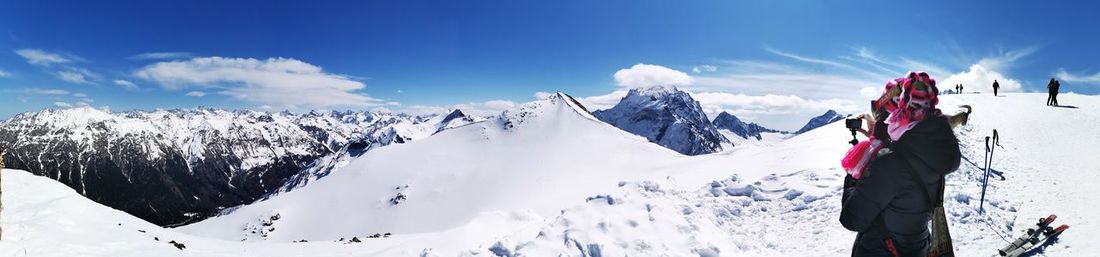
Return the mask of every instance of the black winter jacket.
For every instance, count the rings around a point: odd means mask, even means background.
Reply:
[[[892,152],[873,159],[860,180],[855,180],[848,176],[845,180],[840,221],[845,228],[858,233],[853,248],[853,256],[891,256],[885,245],[886,238],[892,238],[900,256],[922,256],[930,241],[928,225],[932,208],[929,200],[938,197],[942,176],[958,168],[961,156],[957,139],[945,118],[933,117],[923,121],[889,146]]]

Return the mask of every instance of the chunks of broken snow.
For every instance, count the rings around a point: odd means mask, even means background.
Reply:
[[[588,197],[583,204],[563,210],[560,215],[551,219],[534,234],[514,234],[469,252],[500,256],[645,256],[676,255],[719,256],[723,253],[737,253],[752,256],[812,256],[845,254],[852,235],[835,224],[839,211],[835,205],[818,199],[838,197],[836,193],[813,194],[788,186],[783,177],[772,175],[753,182],[742,181],[736,176],[711,183],[700,188],[680,188],[670,181],[621,182],[615,192]],[[836,238],[838,242],[801,245],[775,243],[780,241],[799,240],[806,242],[823,238]]]

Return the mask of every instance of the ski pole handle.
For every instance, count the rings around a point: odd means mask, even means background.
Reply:
[[[1002,146],[1000,145],[999,144],[999,135],[997,130],[995,128],[993,131],[993,145],[998,146]],[[1003,149],[1003,146],[1002,147]]]
[[[990,151],[990,138],[991,137],[987,136],[985,138],[985,151],[988,152]]]

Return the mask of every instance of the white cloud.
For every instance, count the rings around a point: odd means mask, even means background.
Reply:
[[[58,107],[68,108],[73,107],[73,105],[66,102],[56,101],[58,102],[54,102],[54,105]]]
[[[57,71],[57,77],[62,80],[67,82],[79,84],[93,84],[92,82],[88,81],[84,74],[78,72],[68,71]]]
[[[603,110],[609,109],[613,107],[624,97],[628,94],[628,90],[617,90],[613,92],[605,95],[601,95],[585,97],[575,98],[580,102],[590,111]]]
[[[136,84],[130,81],[119,79],[121,80],[114,80],[113,83],[127,90],[134,91],[139,89]]]
[[[86,94],[82,93],[74,93],[73,96],[75,97],[82,98],[86,98],[87,96]]]
[[[99,80],[103,77],[97,73],[92,72],[86,69],[70,67],[68,67],[67,70],[56,71],[56,76],[60,79],[67,82],[78,84],[85,84],[94,85],[97,83],[93,82]]]
[[[989,69],[979,63],[970,66],[969,70],[962,72],[953,74],[944,79],[937,82],[940,89],[947,89],[956,84],[962,84],[968,89],[967,92],[978,91],[992,92],[992,84],[996,79],[1000,87],[1000,92],[1014,92],[1022,90],[1022,83],[1018,80],[1009,78],[997,71]]]
[[[207,94],[201,91],[192,91],[187,93],[186,92],[186,96],[198,97],[202,97],[206,95]]]
[[[614,73],[613,77],[619,86],[631,88],[659,86],[680,86],[694,84],[694,79],[686,73],[658,65],[654,65],[639,63],[629,68],[620,70]]]
[[[861,96],[862,96],[868,99],[876,99],[880,96],[882,95],[885,90],[876,88],[874,87],[863,87],[865,88],[861,88],[859,92]]]
[[[539,92],[534,93],[533,97],[537,100],[541,100],[548,99],[553,93],[546,92],[542,91],[537,91]]]
[[[43,66],[48,66],[54,64],[58,64],[69,63],[73,61],[69,59],[57,54],[51,53],[36,49],[19,49],[14,52],[26,59],[29,64]]]
[[[1018,60],[1028,56],[1036,52],[1038,47],[1033,46],[1007,51],[1003,51],[998,55],[982,58],[976,63],[970,66],[968,70],[956,73],[949,76],[942,80],[938,81],[940,89],[945,89],[956,84],[962,84],[967,88],[975,88],[967,91],[981,91],[992,92],[992,81],[996,80],[1001,87],[1000,91],[1013,92],[1021,91],[1023,87],[1021,81],[1008,77],[1003,73],[1007,70],[1012,68]]]
[[[692,72],[695,73],[709,72],[713,72],[717,71],[718,68],[716,66],[708,65],[698,65],[700,66],[695,66],[692,68]]]
[[[4,71],[5,70],[0,70],[0,78],[8,78],[12,76],[11,73]]]
[[[1080,75],[1067,72],[1063,69],[1060,69],[1052,75],[1059,80],[1065,82],[1077,83],[1092,84],[1100,84],[1100,72],[1095,73],[1090,75]]]
[[[129,57],[129,59],[134,60],[154,60],[179,59],[188,58],[193,56],[193,54],[188,52],[152,52],[148,53],[144,53],[136,55]]]
[[[372,107],[382,105],[381,100],[356,92],[366,87],[363,83],[351,79],[347,76],[323,72],[321,67],[290,58],[271,58],[262,60],[250,58],[200,57],[186,60],[159,62],[144,67],[133,74],[137,77],[157,83],[167,90],[178,90],[190,88],[210,89],[243,101],[293,109],[323,109],[333,107]]]

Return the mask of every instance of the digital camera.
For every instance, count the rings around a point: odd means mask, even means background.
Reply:
[[[860,129],[862,126],[862,119],[861,119],[857,117],[855,118],[847,118],[845,119],[845,123],[847,128],[852,131],[856,131]]]

